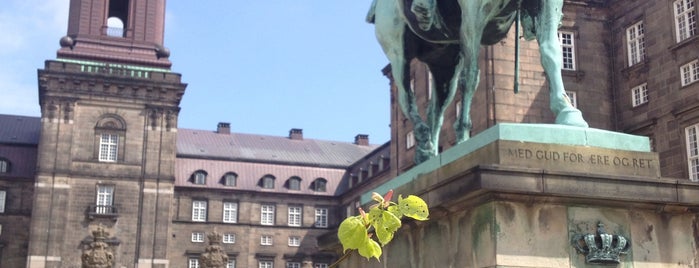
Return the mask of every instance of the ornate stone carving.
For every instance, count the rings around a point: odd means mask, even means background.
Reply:
[[[90,243],[89,247],[82,255],[82,268],[112,268],[114,256],[109,245],[104,241],[109,237],[109,233],[105,231],[101,223],[92,233],[94,242]]]
[[[620,262],[620,255],[627,253],[630,247],[630,242],[624,236],[607,234],[604,228],[604,224],[600,222],[597,226],[597,235],[591,234],[589,233],[584,235],[580,234],[573,235],[572,244],[579,253],[586,255],[586,262],[590,264],[608,265],[619,264]]]
[[[200,264],[202,268],[225,268],[229,260],[228,256],[224,251],[220,245],[222,240],[222,235],[215,231],[208,234],[209,244],[205,249],[206,252],[202,254],[199,258]]]

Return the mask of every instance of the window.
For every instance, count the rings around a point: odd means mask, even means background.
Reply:
[[[227,233],[222,236],[222,243],[227,244],[231,244],[235,243],[236,235],[231,233]]]
[[[432,98],[433,90],[433,85],[434,81],[432,73],[428,70],[428,79],[427,92],[427,96],[428,100]]]
[[[207,201],[206,201],[197,200],[192,202],[192,221],[199,222],[205,222],[207,217]]]
[[[626,30],[627,36],[627,45],[629,66],[632,66],[637,63],[643,61],[645,52],[644,35],[644,26],[643,21],[639,21],[639,22],[631,26]]]
[[[199,171],[195,171],[192,175],[191,182],[195,184],[201,185],[205,185],[206,183],[207,174],[206,172],[202,170],[197,170]]]
[[[288,245],[294,247],[299,247],[300,245],[300,237],[296,236],[290,236],[288,240]]]
[[[328,226],[328,209],[326,208],[316,208],[315,211],[315,226],[321,228],[327,228]]]
[[[565,91],[566,95],[567,96],[569,100],[571,105],[575,108],[577,108],[577,99],[576,92],[570,91]]]
[[[197,258],[189,258],[188,261],[188,268],[200,268],[199,261]]]
[[[462,105],[462,101],[457,101],[455,105],[456,105],[455,112],[457,121],[458,120],[459,120],[461,116]]]
[[[9,173],[10,171],[10,162],[8,160],[0,158],[0,173]]]
[[[224,175],[222,183],[226,186],[235,187],[237,184],[237,174],[233,173],[228,173]]]
[[[235,268],[236,266],[235,267],[236,262],[235,259],[229,257],[229,260],[226,265],[226,268]]]
[[[574,32],[559,31],[558,34],[559,41],[561,45],[562,53],[562,64],[563,62],[562,69],[565,70],[576,70],[575,63],[574,40]]]
[[[98,214],[109,214],[114,213],[113,205],[114,185],[97,185],[97,189],[96,204],[95,212]]]
[[[313,190],[317,192],[326,192],[327,182],[324,178],[318,178],[314,181]]]
[[[288,181],[288,185],[287,186],[289,190],[300,190],[301,178],[294,176],[295,177],[291,177]]]
[[[297,262],[288,262],[286,266],[286,268],[301,268],[301,263]]]
[[[259,261],[259,268],[273,268],[274,262],[270,260],[263,260]]]
[[[684,86],[688,85],[699,80],[699,60],[695,60],[693,61],[688,63],[680,67],[681,77],[681,85]]]
[[[234,202],[224,202],[223,205],[223,222],[226,223],[236,223],[237,221],[237,214],[238,204]]]
[[[191,235],[191,242],[194,242],[199,243],[204,242],[204,233],[202,232],[193,232]]]
[[[328,268],[328,264],[326,263],[316,263],[314,266],[314,268]]]
[[[297,227],[302,225],[301,221],[302,217],[302,207],[298,206],[290,206],[288,209],[288,225],[291,226],[295,226]]]
[[[261,238],[261,245],[266,245],[270,246],[274,244],[273,243],[272,236],[270,235],[262,235]]]
[[[415,140],[414,133],[415,132],[411,131],[406,134],[406,149],[410,149],[411,148],[415,145]]]
[[[273,205],[262,205],[261,208],[261,224],[264,225],[274,225],[274,220],[275,206]]]
[[[6,191],[4,190],[0,190],[0,213],[5,213],[6,195]]]
[[[686,133],[687,145],[687,153],[688,163],[689,179],[692,181],[699,181],[699,124],[695,124],[685,129]]]
[[[648,94],[647,85],[645,82],[644,84],[637,86],[632,89],[632,103],[633,107],[635,107],[648,102]]]
[[[261,186],[265,189],[274,189],[274,184],[275,180],[274,176],[269,175],[265,175],[261,180]]]
[[[101,135],[99,149],[99,161],[106,162],[117,162],[117,152],[118,148],[119,136],[115,134],[111,134],[103,133]]]
[[[696,12],[694,6],[694,0],[678,0],[673,3],[675,14],[675,21],[677,41],[678,43],[682,41],[687,39],[695,34],[697,25],[696,18]]]

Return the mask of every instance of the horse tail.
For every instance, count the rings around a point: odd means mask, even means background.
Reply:
[[[520,46],[520,39],[519,34],[520,29],[521,0],[517,0],[517,5],[515,23],[515,58],[514,81],[514,92],[516,95],[519,91],[519,78],[520,58],[519,54]]]
[[[370,8],[366,16],[365,21],[368,23],[373,24],[375,21],[375,16],[376,2],[379,0],[373,0],[371,4]]]

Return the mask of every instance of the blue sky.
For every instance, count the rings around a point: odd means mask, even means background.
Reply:
[[[171,51],[172,70],[182,74],[182,80],[189,85],[180,107],[179,128],[214,130],[218,122],[230,122],[233,132],[286,136],[290,128],[303,128],[305,138],[344,141],[352,141],[356,134],[369,134],[372,143],[379,144],[388,141],[390,116],[389,81],[380,71],[388,62],[375,39],[373,25],[363,22],[371,1],[283,0],[248,1],[171,1],[167,3],[165,44]],[[39,116],[36,69],[43,67],[44,59],[54,59],[60,37],[65,36],[69,0],[3,0],[0,13],[0,77],[0,113]]]

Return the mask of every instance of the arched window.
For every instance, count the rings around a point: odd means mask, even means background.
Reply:
[[[107,18],[107,29],[106,33],[108,36],[121,37],[125,37],[125,32],[124,30],[128,24],[128,20],[130,1],[128,0],[110,0],[109,2]]]
[[[193,173],[190,179],[190,180],[193,184],[204,185],[206,184],[207,171],[199,170]]]
[[[235,187],[237,184],[237,180],[238,176],[236,173],[232,172],[228,172],[222,177],[221,182],[222,184],[226,186]]]
[[[8,160],[4,158],[0,158],[0,173],[9,173],[11,170],[11,164]]]
[[[326,192],[327,190],[327,180],[323,178],[318,178],[312,183],[312,187],[313,191],[318,192]]]
[[[125,121],[120,117],[112,114],[103,115],[98,121],[95,127],[95,155],[99,162],[117,162],[123,158],[124,145],[126,129]]]
[[[265,175],[260,179],[259,186],[265,189],[274,189],[275,187],[275,177],[271,175]]]
[[[289,178],[286,185],[289,190],[300,190],[301,178],[297,176],[293,176]]]

